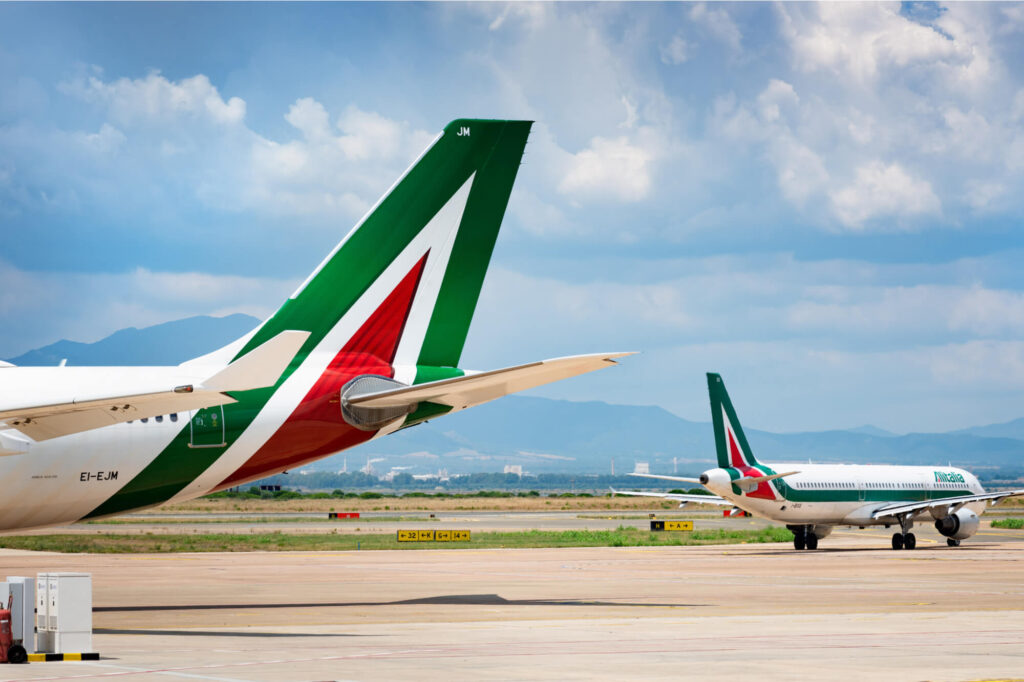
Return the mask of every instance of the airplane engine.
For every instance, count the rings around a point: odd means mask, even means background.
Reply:
[[[350,425],[365,431],[375,431],[415,411],[416,405],[406,405],[394,407],[363,407],[351,404],[350,399],[359,396],[406,387],[406,385],[388,377],[367,374],[358,376],[347,382],[341,389],[340,396],[342,417]]]
[[[954,513],[935,521],[936,530],[942,535],[955,540],[963,540],[968,538],[977,532],[980,522],[978,515],[969,509],[963,508]]]

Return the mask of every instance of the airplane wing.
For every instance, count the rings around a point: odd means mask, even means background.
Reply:
[[[428,402],[445,405],[458,409],[475,406],[506,395],[574,376],[616,365],[615,358],[624,357],[633,353],[606,353],[575,356],[553,359],[507,368],[478,373],[416,385],[373,392],[347,397],[346,402],[352,406],[370,408],[386,408],[407,407],[423,402]]]
[[[915,502],[895,503],[876,509],[872,514],[872,518],[876,519],[888,516],[896,516],[939,507],[951,507],[955,510],[971,502],[984,501],[990,501],[993,506],[1003,499],[1010,497],[1024,496],[1024,489],[1007,490],[974,495],[967,495]]]
[[[641,491],[621,491],[613,489],[610,491],[615,495],[637,496],[654,497],[687,503],[703,503],[717,505],[734,506],[734,503],[717,496],[709,495],[689,494],[667,493],[645,492]]]
[[[118,384],[112,390],[99,383],[95,388],[79,388],[72,399],[60,402],[37,401],[33,404],[19,406],[0,404],[0,428],[14,429],[34,441],[41,441],[122,422],[235,402],[228,392],[250,390],[273,385],[309,336],[307,331],[285,331],[228,365],[195,382],[178,384],[174,379],[181,378],[187,381],[190,375],[165,374],[157,379],[140,380],[138,392],[126,389],[126,385]],[[0,441],[0,455],[26,452],[28,442],[8,433]]]

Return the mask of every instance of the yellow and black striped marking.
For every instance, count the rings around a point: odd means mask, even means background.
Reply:
[[[93,652],[87,653],[28,653],[28,662],[49,662],[72,661],[91,661],[100,659],[99,653]]]

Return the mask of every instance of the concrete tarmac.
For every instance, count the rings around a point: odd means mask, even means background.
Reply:
[[[509,550],[431,550],[376,552],[116,555],[66,555],[0,550],[3,575],[29,575],[46,570],[88,571],[93,573],[97,662],[35,664],[0,668],[0,676],[15,679],[199,679],[212,680],[443,679],[447,680],[624,679],[824,679],[955,680],[1024,678],[1024,542],[1024,531],[987,531],[957,548],[947,548],[932,531],[918,527],[919,547],[912,551],[887,550],[889,532],[837,530],[817,551],[796,552],[790,545]]]

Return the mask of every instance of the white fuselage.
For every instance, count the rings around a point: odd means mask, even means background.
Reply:
[[[891,517],[871,518],[876,510],[891,503],[938,499],[960,495],[984,494],[984,490],[974,475],[960,468],[881,465],[844,465],[784,463],[771,463],[771,469],[778,472],[793,471],[800,472],[765,484],[752,492],[737,491],[725,469],[709,470],[707,488],[752,514],[790,525],[891,525],[895,520]],[[964,506],[979,514],[984,510],[985,502],[974,502]]]

